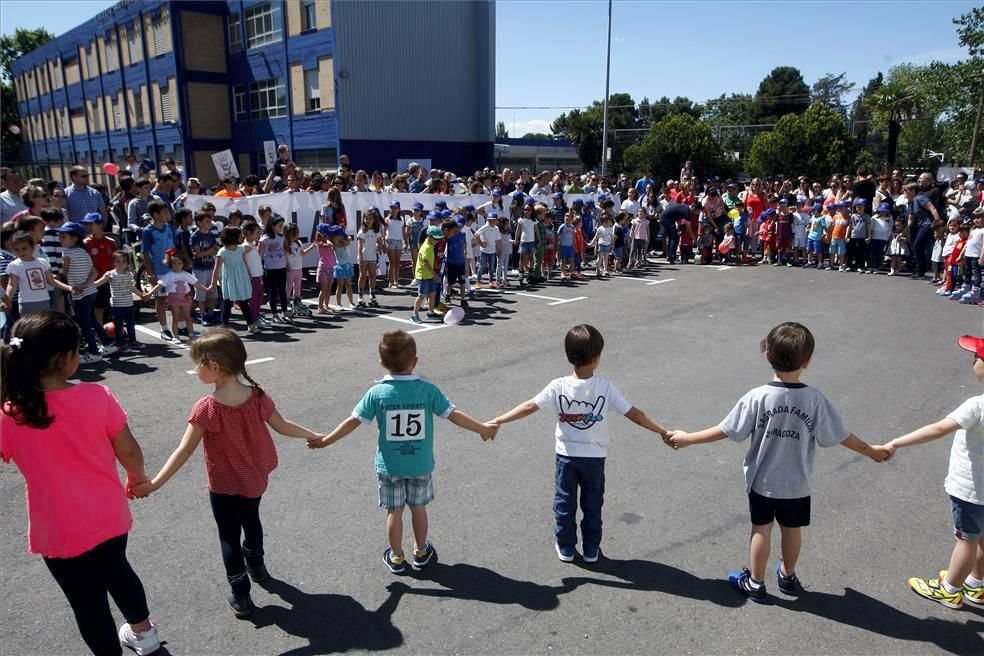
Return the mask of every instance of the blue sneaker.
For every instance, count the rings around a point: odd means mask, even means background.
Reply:
[[[414,570],[419,571],[428,565],[436,556],[436,550],[430,540],[426,540],[422,550],[414,550],[413,556],[411,562],[411,566]]]
[[[779,591],[790,596],[798,596],[803,593],[803,588],[795,573],[788,576],[782,575],[782,561],[780,560],[775,569]]]
[[[387,548],[383,555],[384,562],[390,571],[394,574],[401,574],[405,573],[407,567],[405,558],[401,555],[394,554],[391,548]]]
[[[410,317],[410,321],[413,323],[418,325],[423,323],[420,317],[416,314],[412,314]]]
[[[582,557],[584,562],[591,564],[598,562],[600,555],[600,547],[590,547],[582,545]]]
[[[555,543],[556,551],[559,559],[564,562],[573,562],[575,554],[575,550],[573,546],[562,546],[559,544]]]
[[[731,571],[728,576],[729,583],[740,592],[753,601],[759,603],[763,603],[766,599],[766,587],[763,583],[756,586],[752,583],[750,572],[746,567],[742,571]]]

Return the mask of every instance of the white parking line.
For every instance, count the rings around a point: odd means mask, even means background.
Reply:
[[[589,297],[583,296],[573,298],[560,300],[546,304],[549,306],[554,306],[586,299]]]
[[[718,266],[720,267],[716,267],[716,270],[720,271],[733,269],[736,267],[730,266]]]
[[[177,348],[188,350],[190,347],[182,343],[176,339],[170,342],[161,338],[159,332],[152,330],[141,325],[136,325],[135,329],[139,332],[143,333]]]
[[[503,294],[516,295],[544,300],[559,302],[564,302],[565,299],[542,295],[527,293],[528,292],[506,291],[502,291]]]
[[[648,286],[656,285],[665,283],[677,280],[675,279],[669,278],[671,279],[666,279],[648,282],[647,285]]]
[[[262,363],[275,360],[275,357],[265,357],[259,358],[253,360],[249,360],[244,363],[246,365],[250,365]],[[194,370],[189,370],[185,372],[191,376],[197,372]]]

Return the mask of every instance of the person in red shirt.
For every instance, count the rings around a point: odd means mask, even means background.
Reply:
[[[83,245],[90,257],[99,277],[103,275],[113,267],[113,254],[117,249],[116,241],[104,233],[104,218],[99,212],[93,212],[85,215],[80,222],[85,225],[89,234],[83,241]],[[108,285],[99,287],[95,302],[95,316],[100,324],[104,323],[106,310],[110,307],[110,289]]]
[[[574,238],[575,258],[575,270],[573,276],[575,278],[581,278],[581,266],[584,258],[586,247],[582,226],[582,220],[579,216],[574,218],[573,224],[575,228]]]
[[[235,179],[231,177],[227,177],[222,180],[222,184],[223,188],[214,194],[217,197],[241,198],[243,195],[238,189]]]
[[[748,252],[754,254],[756,251],[759,224],[761,215],[767,208],[767,197],[762,189],[762,184],[760,178],[755,178],[751,180],[750,187],[744,194],[743,200],[749,215],[749,220],[747,231],[749,238]]]

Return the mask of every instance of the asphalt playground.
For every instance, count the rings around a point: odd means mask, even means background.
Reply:
[[[129,557],[146,587],[153,618],[170,654],[296,655],[370,651],[400,654],[984,654],[984,612],[967,607],[955,612],[919,599],[906,586],[906,578],[945,569],[952,543],[949,502],[943,490],[950,440],[904,450],[882,466],[839,446],[819,451],[813,483],[813,524],[806,532],[798,573],[808,592],[798,600],[780,596],[770,576],[770,604],[748,604],[726,584],[727,571],[746,565],[749,524],[742,474],[743,445],[722,442],[675,452],[625,419],[613,423],[604,512],[603,559],[595,565],[561,563],[553,552],[553,419],[540,412],[522,422],[506,425],[491,444],[439,420],[436,435],[435,499],[429,512],[438,561],[423,572],[397,578],[382,563],[385,512],[378,508],[373,463],[375,430],[365,427],[325,451],[308,451],[303,441],[276,437],[281,462],[261,503],[267,564],[275,580],[252,591],[258,610],[251,620],[235,620],[225,603],[226,587],[200,454],[154,496],[134,502]],[[321,432],[333,429],[381,374],[375,347],[382,332],[400,327],[415,333],[420,373],[437,383],[461,410],[483,420],[535,395],[550,379],[568,373],[562,337],[574,323],[593,323],[607,338],[600,374],[615,381],[629,400],[667,426],[696,429],[719,422],[743,393],[772,376],[757,344],[773,325],[784,320],[802,321],[816,334],[817,350],[804,382],[820,387],[837,405],[851,430],[869,442],[881,442],[941,417],[981,390],[971,371],[971,356],[954,345],[958,335],[984,332],[984,312],[937,298],[929,285],[905,279],[810,270],[655,265],[633,276],[481,292],[462,325],[409,325],[409,292],[382,293],[380,311],[313,317],[248,339],[251,374],[271,395],[283,415]],[[14,467],[3,465],[0,479],[0,654],[85,654],[68,605],[40,558],[27,555],[23,481]],[[148,349],[81,372],[80,379],[107,384],[122,401],[153,476],[179,441],[192,404],[208,391],[193,374],[187,347],[160,343],[152,321],[140,336]]]

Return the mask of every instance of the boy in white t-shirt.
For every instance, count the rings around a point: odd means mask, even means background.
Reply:
[[[827,447],[839,444],[881,463],[891,455],[890,448],[869,445],[848,431],[835,407],[821,392],[800,382],[800,377],[810,363],[815,345],[814,337],[807,327],[795,322],[786,322],[773,328],[762,342],[761,347],[774,371],[773,381],[748,391],[719,425],[694,433],[674,432],[666,442],[675,449],[727,439],[739,442],[751,437],[751,443],[744,461],[745,484],[752,524],[749,568],[729,573],[729,583],[754,602],[766,602],[765,572],[768,563],[773,522],[780,525],[782,558],[775,568],[780,592],[796,597],[803,591],[795,571],[802,543],[801,528],[810,525],[811,500],[809,484],[817,446]]]
[[[884,446],[892,450],[936,440],[956,432],[951,449],[948,471],[944,487],[950,499],[956,541],[947,570],[940,571],[938,578],[912,577],[907,583],[916,594],[951,608],[960,608],[964,601],[978,607],[984,607],[984,394],[970,398],[943,419],[890,441]],[[973,370],[979,383],[984,383],[984,338],[966,335],[958,339],[959,347],[974,353]]]
[[[571,375],[553,380],[536,396],[495,419],[490,423],[498,425],[526,417],[541,409],[551,409],[558,417],[555,431],[556,487],[554,501],[556,549],[560,561],[570,562],[574,560],[577,537],[576,521],[578,488],[580,487],[582,547],[582,558],[588,564],[599,560],[602,532],[602,510],[605,483],[604,466],[610,439],[607,418],[612,412],[623,415],[633,422],[666,438],[669,431],[629,403],[613,383],[594,374],[600,363],[604,340],[599,331],[592,326],[583,323],[569,330],[565,339],[565,348],[568,360],[575,368]]]

